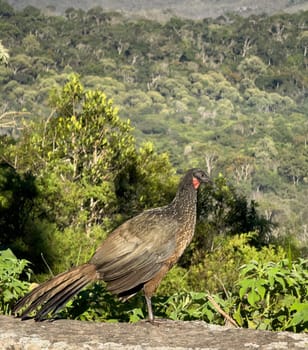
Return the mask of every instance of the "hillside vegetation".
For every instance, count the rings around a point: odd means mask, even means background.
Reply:
[[[0,26],[3,46],[9,50],[10,59],[8,64],[0,68],[1,85],[0,94],[2,115],[10,111],[26,111],[31,114],[24,117],[47,117],[50,113],[47,103],[50,90],[61,85],[72,71],[80,73],[85,87],[102,89],[119,106],[121,119],[131,118],[138,142],[149,140],[153,141],[158,151],[168,152],[175,168],[184,168],[197,165],[207,168],[211,175],[222,173],[246,195],[258,201],[264,214],[270,219],[280,223],[280,230],[294,234],[304,242],[307,237],[307,125],[307,63],[308,37],[307,24],[308,12],[270,17],[263,16],[222,18],[215,20],[192,21],[173,18],[164,25],[146,20],[130,21],[114,13],[107,13],[98,8],[86,12],[71,9],[66,11],[66,17],[46,17],[32,7],[17,13],[2,1]]]
[[[308,12],[270,16],[256,15],[245,18],[234,15],[224,16],[214,19],[192,20],[173,17],[164,23],[142,19],[129,19],[117,13],[95,8],[87,11],[68,9],[64,16],[47,16],[31,6],[17,12],[4,1],[0,1],[0,107],[1,144],[0,193],[0,246],[13,249],[18,256],[30,260],[36,273],[44,273],[43,260],[57,272],[84,261],[89,257],[100,240],[122,221],[146,208],[167,203],[172,198],[180,171],[196,166],[204,168],[213,179],[214,187],[201,190],[199,202],[199,220],[195,239],[178,266],[171,273],[160,289],[160,315],[183,319],[202,318],[213,322],[218,319],[209,303],[203,304],[206,289],[217,294],[217,300],[234,318],[239,325],[257,328],[307,330],[305,289],[307,283],[305,262],[295,258],[307,256],[308,136],[307,70],[308,64]],[[86,319],[112,319],[127,310],[127,306],[114,306],[104,294],[101,304],[82,316]],[[101,287],[96,286],[77,299],[65,315],[73,317],[85,310],[85,301],[97,302],[101,295]],[[142,308],[137,302],[128,313],[127,319],[134,320],[142,318]],[[6,253],[8,261],[16,263],[12,256]],[[185,296],[176,292],[180,289],[186,291]]]
[[[113,10],[120,11],[131,17],[136,16],[162,20],[169,18],[173,15],[181,17],[196,19],[215,17],[229,13],[237,13],[243,16],[266,13],[267,14],[273,14],[285,12],[290,13],[308,9],[307,1],[303,0],[260,0],[256,2],[252,0],[205,0],[201,1],[197,0],[191,0],[188,5],[186,0],[170,0],[166,1],[156,0],[151,1],[143,0],[137,0],[133,1],[121,0],[64,0],[60,1],[54,0],[7,0],[11,5],[19,10],[31,5],[39,8],[46,13],[53,14],[64,14],[66,9],[72,7],[77,9],[79,8],[86,11],[94,7],[99,6],[107,10]]]

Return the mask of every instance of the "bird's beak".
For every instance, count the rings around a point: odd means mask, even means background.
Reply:
[[[208,178],[203,182],[210,184],[208,185],[213,185],[213,181],[209,178]]]

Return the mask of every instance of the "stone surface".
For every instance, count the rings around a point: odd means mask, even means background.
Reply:
[[[81,349],[90,350],[94,349],[115,350],[125,349],[132,350],[141,350],[145,349],[162,350],[202,349],[207,350],[283,350],[287,349],[294,350],[308,349],[308,334],[298,334],[283,332],[256,331],[247,329],[234,329],[217,326],[209,325],[201,321],[186,322],[162,321],[154,325],[147,322],[140,322],[135,324],[119,323],[97,323],[66,320],[57,320],[53,322],[48,321],[37,323],[32,320],[23,321],[12,317],[0,316],[0,350],[40,350],[45,349],[56,350],[63,349],[70,350]]]

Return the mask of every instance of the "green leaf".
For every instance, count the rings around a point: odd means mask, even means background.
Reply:
[[[266,291],[266,288],[263,286],[267,284],[267,281],[264,279],[259,279],[255,281],[255,285],[256,291],[257,291],[261,298],[262,299],[264,299]]]
[[[243,318],[241,314],[241,304],[238,304],[238,306],[236,310],[233,314],[232,316],[235,321],[236,321],[239,326],[243,326],[243,322],[244,322]]]
[[[239,284],[241,287],[239,293],[240,298],[242,299],[245,294],[251,289],[254,288],[254,284],[255,284],[254,280],[250,279],[245,279],[241,281],[240,280]]]
[[[295,303],[291,308],[291,310],[296,310],[296,311],[292,316],[291,322],[288,324],[288,328],[291,327],[302,325],[305,325],[306,323],[306,330],[308,327],[307,323],[308,321],[308,303]]]
[[[247,299],[250,305],[255,306],[256,303],[261,299],[259,295],[255,290],[254,287],[248,294],[248,295]]]

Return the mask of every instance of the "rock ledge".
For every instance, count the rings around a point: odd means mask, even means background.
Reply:
[[[154,325],[144,322],[134,324],[120,323],[97,323],[68,320],[57,320],[53,322],[48,321],[37,323],[32,320],[25,321],[7,316],[0,316],[0,350],[58,350],[62,349],[69,350],[83,349],[88,350],[96,349],[113,350],[174,350],[193,349],[216,350],[283,350],[287,349],[294,350],[308,349],[308,334],[297,334],[286,332],[279,332],[257,331],[246,329],[234,329],[211,325],[201,321],[186,322],[176,321],[163,321]]]

